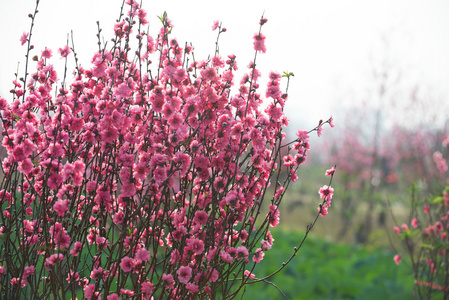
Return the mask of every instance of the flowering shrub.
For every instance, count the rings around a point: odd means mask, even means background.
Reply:
[[[416,196],[416,185],[412,189],[412,211],[410,224],[404,224],[393,228],[402,241],[405,247],[407,256],[410,256],[411,266],[415,280],[415,284],[414,293],[421,299],[429,299],[437,294],[443,293],[445,300],[449,295],[449,184],[449,178],[447,185],[441,194],[431,197],[425,201],[419,202]],[[437,151],[432,155],[440,175],[445,175],[447,171],[447,161],[441,152]],[[394,261],[399,265],[402,260],[401,254],[394,255]],[[447,148],[449,144],[449,135],[447,135],[442,145]]]
[[[195,61],[192,46],[183,46],[170,36],[173,26],[165,14],[159,18],[163,25],[155,38],[141,29],[147,24],[146,13],[135,1],[127,0],[128,14],[120,17],[114,27],[115,35],[109,48],[99,42],[99,51],[93,55],[91,69],[77,65],[73,82],[68,86],[64,78],[57,89],[59,78],[51,63],[52,51],[46,48],[33,58],[37,70],[14,81],[13,103],[0,98],[3,141],[7,154],[2,163],[0,234],[0,294],[9,299],[25,296],[37,299],[83,297],[88,299],[163,298],[177,299],[198,298],[232,298],[249,281],[255,278],[253,270],[272,246],[274,240],[269,229],[279,224],[279,206],[290,182],[296,181],[298,168],[307,157],[309,132],[299,130],[297,139],[289,144],[283,142],[288,121],[283,112],[287,96],[280,88],[281,75],[271,72],[266,93],[267,108],[262,108],[263,97],[258,93],[260,73],[256,68],[257,54],[266,50],[262,33],[254,35],[255,57],[235,94],[231,93],[237,68],[235,56],[221,57],[217,51],[211,59]],[[323,201],[319,206],[319,214],[326,215],[334,191],[328,184],[319,191]],[[19,39],[27,47],[27,69],[32,49],[31,30]],[[66,45],[57,52],[66,60],[75,49]],[[226,30],[217,21],[213,27],[220,34]],[[136,49],[131,51],[131,35],[136,35]],[[320,132],[329,121],[321,122],[314,130]],[[33,28],[38,6],[30,16]],[[289,174],[285,179],[279,176],[281,169]],[[290,153],[284,157],[280,154],[287,147]],[[260,18],[261,29],[268,20]],[[335,168],[326,173],[332,179]],[[267,206],[268,213],[262,213],[263,205]]]

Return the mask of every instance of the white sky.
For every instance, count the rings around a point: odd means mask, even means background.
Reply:
[[[205,58],[214,52],[216,33],[211,31],[213,20],[220,20],[228,30],[220,38],[220,55],[236,54],[240,70],[245,69],[254,54],[251,37],[258,29],[258,22],[263,12],[268,21],[263,29],[266,39],[267,52],[258,57],[258,66],[266,77],[269,71],[289,71],[295,74],[290,83],[287,113],[294,125],[310,129],[321,119],[338,114],[342,105],[346,106],[365,97],[366,89],[372,87],[372,73],[385,58],[390,62],[391,70],[400,72],[403,84],[407,87],[419,84],[421,89],[445,100],[449,99],[449,1],[443,0],[416,1],[412,0],[395,1],[387,0],[364,1],[360,0],[321,0],[257,1],[231,0],[219,2],[209,0],[193,1],[180,0],[162,1],[144,0],[143,7],[147,10],[151,33],[156,33],[160,26],[160,21],[156,18],[166,10],[175,27],[172,34],[182,45],[185,41],[194,43],[196,59]],[[105,39],[111,39],[113,22],[118,16],[121,0],[41,0],[32,39],[38,55],[45,46],[52,49],[60,79],[63,71],[57,49],[65,45],[68,33],[73,29],[76,49],[82,65],[88,66],[96,47],[97,19],[101,25]],[[29,31],[30,19],[26,16],[34,10],[35,0],[0,0],[0,96],[11,99],[10,93],[18,60],[24,62],[25,46],[20,46],[19,38],[24,31]],[[387,37],[388,48],[383,46],[382,36]]]

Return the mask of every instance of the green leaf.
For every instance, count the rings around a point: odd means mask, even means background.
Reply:
[[[283,75],[281,76],[283,77],[287,77],[288,78],[292,76],[293,77],[294,77],[294,73],[292,72],[284,71]]]
[[[433,200],[432,198],[432,204],[438,204],[436,205],[441,204],[442,204],[444,200],[445,199],[441,196],[437,197],[436,196]]]
[[[420,233],[421,231],[418,229],[411,231],[409,235],[411,237],[412,237]]]
[[[421,247],[426,248],[432,250],[434,250],[434,246],[427,244],[422,244]]]
[[[14,118],[20,121],[20,117],[19,117],[16,115],[12,113],[11,113]]]
[[[165,24],[165,20],[166,22],[167,14],[165,10],[162,16],[158,16],[158,17],[162,23],[164,26]]]
[[[187,140],[182,143],[181,146],[184,146],[189,145],[190,141],[192,138],[192,136],[190,136]]]

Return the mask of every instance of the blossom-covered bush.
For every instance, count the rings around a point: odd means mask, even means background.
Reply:
[[[414,294],[421,299],[430,299],[435,296],[442,293],[444,299],[449,298],[449,178],[447,174],[448,167],[447,163],[448,159],[449,133],[444,140],[442,146],[447,150],[442,152],[438,151],[434,152],[433,158],[439,174],[447,178],[447,186],[440,193],[430,197],[424,201],[420,201],[418,196],[417,187],[414,185],[412,189],[412,210],[409,224],[404,224],[394,227],[395,232],[400,238],[404,245],[404,254],[410,258],[411,267],[415,281]],[[394,261],[399,265],[402,260],[402,256],[398,254],[394,256]],[[436,177],[434,181],[438,181]]]
[[[89,299],[137,299],[168,298],[173,299],[232,298],[250,280],[256,279],[253,270],[272,246],[274,240],[269,229],[279,224],[279,205],[290,183],[297,180],[297,168],[305,161],[310,132],[299,130],[297,139],[291,143],[284,142],[288,120],[283,113],[287,95],[280,90],[281,75],[271,72],[265,94],[258,93],[260,73],[256,68],[256,54],[267,51],[261,31],[254,35],[255,56],[242,80],[235,86],[234,74],[237,67],[235,56],[222,57],[217,50],[211,59],[195,61],[192,45],[183,45],[170,36],[173,26],[166,14],[160,17],[163,26],[155,37],[142,30],[147,23],[146,13],[135,1],[127,0],[128,14],[121,14],[114,28],[115,35],[111,42],[99,45],[89,68],[77,64],[72,84],[66,83],[66,72],[62,81],[51,63],[52,55],[68,59],[75,46],[64,45],[55,53],[47,47],[34,56],[31,40],[32,32],[24,33],[20,40],[27,48],[27,73],[14,81],[13,102],[0,98],[3,146],[8,155],[3,159],[0,187],[2,210],[0,217],[0,294],[7,299],[22,297],[33,299],[64,299],[82,297]],[[318,208],[321,215],[327,214],[333,192],[330,184],[319,191],[323,201]],[[219,35],[226,30],[217,21],[213,27]],[[33,29],[38,5],[30,16]],[[320,133],[328,119],[314,129]],[[281,170],[287,171],[288,177],[280,178]],[[283,148],[288,149],[288,156],[280,155]],[[260,28],[268,21],[261,17]],[[326,173],[332,178],[335,168]]]

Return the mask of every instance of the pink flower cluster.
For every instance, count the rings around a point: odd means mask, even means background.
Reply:
[[[395,226],[393,231],[398,235],[405,245],[406,253],[412,261],[412,266],[417,292],[421,294],[425,293],[429,295],[435,294],[442,290],[448,293],[449,289],[447,282],[449,274],[447,266],[448,261],[449,237],[449,186],[445,187],[440,195],[435,196],[418,203],[414,196],[412,199],[412,215],[410,226],[404,223],[400,226]],[[441,152],[435,152],[433,156],[436,166],[439,171],[439,175],[445,175],[447,163]],[[402,255],[398,254],[394,256],[395,263],[399,265],[402,259]],[[443,146],[447,151],[448,144],[445,139]],[[422,210],[416,210],[418,206],[422,206]]]
[[[331,201],[333,196],[334,190],[333,188],[327,185],[324,185],[323,187],[319,189],[318,194],[319,192],[320,198],[324,201],[322,205],[320,205],[318,209],[320,213],[321,216],[324,216],[328,214],[328,209],[331,205]],[[329,170],[325,172],[328,173],[333,172]]]
[[[282,166],[281,148],[285,148],[283,128],[289,123],[283,111],[288,96],[280,91],[280,74],[271,73],[266,93],[268,106],[263,109],[258,80],[260,74],[253,61],[235,93],[231,92],[236,65],[235,56],[222,57],[218,53],[209,60],[194,61],[191,46],[183,46],[170,36],[172,24],[165,14],[161,19],[163,26],[155,38],[145,32],[146,13],[134,0],[127,0],[128,13],[114,25],[115,36],[111,48],[104,47],[93,56],[91,68],[77,67],[72,83],[55,91],[58,75],[51,64],[52,50],[44,48],[31,75],[12,91],[14,98],[12,104],[0,97],[0,116],[3,127],[2,145],[8,155],[2,162],[0,233],[3,241],[0,247],[0,294],[13,299],[27,293],[28,278],[37,274],[30,289],[44,293],[39,296],[45,298],[55,293],[60,297],[82,295],[88,299],[123,299],[127,297],[181,299],[227,297],[238,292],[250,277],[244,272],[246,265],[259,263],[275,241],[267,227],[279,225],[279,206],[290,181],[297,180],[296,170],[305,159],[309,146],[307,133],[300,132],[294,146],[295,154],[287,154]],[[272,192],[269,188],[273,177],[285,168],[289,170],[287,178]],[[255,37],[254,50],[265,52],[264,36],[259,32]],[[261,204],[268,199],[270,203],[266,221],[259,222]],[[138,48],[133,52],[128,44],[129,36],[137,34]],[[65,60],[73,50],[67,45],[57,51]],[[333,190],[329,187],[322,192],[329,206]],[[225,32],[217,22],[212,28]],[[22,45],[27,41],[28,33],[21,37]],[[14,276],[9,283],[2,280]],[[262,18],[260,26],[267,22]]]

